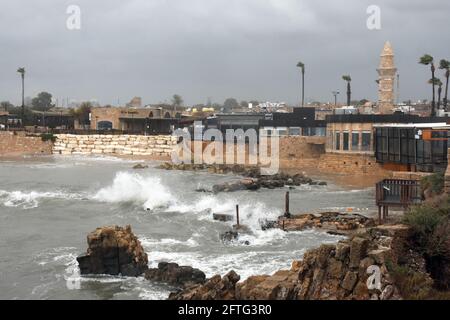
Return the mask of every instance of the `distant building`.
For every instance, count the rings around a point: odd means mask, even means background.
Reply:
[[[69,111],[69,109],[65,108],[53,108],[47,111],[41,111],[31,110],[32,118],[32,123],[34,126],[55,129],[74,129],[74,124],[75,120],[73,115]]]
[[[294,108],[292,113],[274,113],[266,114],[264,118],[259,121],[259,125],[264,134],[269,136],[275,129],[280,136],[326,136],[326,122],[323,120],[316,120],[315,108]]]
[[[445,171],[448,164],[447,151],[450,146],[450,124],[445,122],[425,123],[399,124],[386,124],[374,126],[375,130],[375,154],[377,162],[381,163],[387,169],[398,171],[410,171],[414,172],[419,171],[428,172]]]
[[[136,108],[141,108],[142,106],[142,98],[140,97],[134,97],[127,105],[127,107]]]
[[[398,124],[421,123],[446,122],[446,118],[430,117],[420,117],[416,115],[412,115],[400,113],[394,113],[396,114],[378,115],[361,114],[357,115],[330,115],[326,117],[327,127],[327,133],[326,152],[331,153],[361,154],[374,155],[374,149],[375,139],[374,128],[378,125],[397,123]]]
[[[106,108],[92,108],[91,113],[91,129],[96,130],[115,130],[132,133],[147,134],[168,134],[172,132],[181,117],[181,113],[165,109],[161,107],[157,108],[152,107],[148,108],[121,108],[110,107]]]

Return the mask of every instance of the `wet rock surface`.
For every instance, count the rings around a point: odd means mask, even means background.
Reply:
[[[157,268],[148,269],[145,273],[145,277],[147,280],[165,283],[173,286],[181,288],[197,284],[201,284],[205,282],[206,276],[201,270],[193,268],[189,266],[180,266],[175,263],[160,262]]]
[[[171,293],[169,296],[169,300],[232,300],[236,299],[235,292],[236,283],[240,280],[240,276],[233,271],[231,271],[222,277],[219,275],[214,276],[206,281],[204,284],[195,285],[188,288],[188,289],[177,292]]]
[[[129,225],[124,228],[117,226],[110,226],[98,228],[87,236],[88,249],[86,253],[77,257],[78,264],[82,275],[89,274],[103,274],[129,276],[137,277],[147,270],[148,266],[148,258],[139,240],[133,233]]]
[[[376,222],[372,219],[358,214],[350,214],[335,212],[323,212],[325,213],[311,214],[291,215],[291,218],[280,217],[274,226],[281,228],[286,231],[300,231],[311,228],[319,229],[331,232],[334,234],[340,234],[344,235],[358,230],[374,226]]]
[[[133,169],[137,170],[140,169],[145,169],[149,168],[148,165],[141,164],[137,164],[133,166]]]
[[[227,300],[336,300],[395,300],[402,299],[387,266],[388,261],[403,254],[401,246],[391,247],[384,246],[387,242],[402,241],[403,237],[402,233],[407,232],[406,227],[402,226],[393,228],[388,231],[374,227],[363,233],[342,241],[334,245],[323,245],[317,248],[306,252],[302,261],[294,261],[290,270],[281,270],[271,275],[260,275],[251,277],[239,283],[239,276],[232,271],[223,277],[217,275],[208,280],[203,284],[199,284],[171,294],[169,299],[178,300],[202,300],[206,299]],[[379,271],[379,278],[368,278],[374,276],[371,270]]]
[[[193,171],[206,171],[212,174],[233,174],[242,176],[245,178],[240,180],[214,185],[212,191],[213,193],[225,192],[231,192],[245,190],[257,190],[263,188],[271,189],[280,188],[287,186],[313,185],[327,185],[327,183],[323,181],[315,181],[304,174],[298,174],[292,175],[281,173],[269,176],[261,174],[261,168],[236,165],[232,166],[220,165],[192,164],[175,164],[167,162],[159,166],[160,169],[170,170]],[[198,190],[203,192],[206,190]]]

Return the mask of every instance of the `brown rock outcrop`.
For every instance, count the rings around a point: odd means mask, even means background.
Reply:
[[[240,280],[240,276],[235,273],[234,271],[230,271],[229,273],[222,277],[219,275],[214,276],[208,280],[202,285],[194,285],[183,291],[180,291],[176,293],[171,293],[168,300],[232,300],[236,299],[235,290],[236,283]]]
[[[376,225],[373,219],[357,214],[347,214],[336,212],[323,212],[325,213],[313,214],[308,214],[294,215],[290,218],[280,217],[277,224],[278,227],[286,231],[301,231],[310,228],[320,229],[341,234],[346,234],[361,229]]]
[[[80,255],[77,259],[80,269],[81,274],[104,274],[128,276],[140,276],[148,267],[148,258],[139,240],[133,233],[129,225],[124,228],[118,226],[114,226],[98,228],[87,236],[88,248],[86,254]]]
[[[289,300],[293,299],[304,300],[364,300],[375,299],[392,300],[401,298],[386,265],[388,261],[392,261],[392,257],[398,257],[399,253],[391,247],[383,247],[387,243],[392,243],[392,239],[398,239],[402,233],[406,232],[403,227],[391,227],[387,233],[384,226],[380,230],[373,228],[368,232],[340,242],[335,245],[323,245],[317,248],[306,252],[302,261],[294,261],[291,270],[281,270],[272,275],[253,276],[242,282],[232,281],[224,281],[229,275],[222,278],[217,275],[209,280],[203,285],[197,285],[171,295],[170,299],[191,300],[213,299],[268,300]],[[379,283],[375,286],[368,286],[368,279],[374,275],[367,272],[374,268],[379,274]],[[237,280],[239,276],[233,276]]]

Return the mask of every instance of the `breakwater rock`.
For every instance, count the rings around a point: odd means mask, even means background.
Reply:
[[[239,282],[239,276],[233,271],[222,277],[217,275],[208,280],[203,284],[198,284],[171,294],[169,299],[176,300],[204,300],[208,299],[231,300],[334,300],[396,300],[402,298],[391,274],[388,266],[397,264],[400,257],[404,257],[406,248],[405,242],[409,235],[409,228],[402,225],[373,227],[366,232],[340,242],[335,245],[323,245],[318,248],[307,251],[301,261],[294,261],[290,270],[281,270],[272,275],[260,275],[250,277],[243,282]]]
[[[253,166],[231,165],[217,165],[195,164],[184,164],[186,163],[177,164],[166,162],[161,165],[157,168],[168,170],[193,171],[206,171],[212,174],[233,174],[242,176],[245,178],[240,180],[214,185],[212,191],[216,193],[221,192],[230,192],[242,190],[257,190],[261,188],[266,188],[271,189],[280,188],[286,186],[315,185],[327,185],[327,183],[323,181],[315,181],[304,174],[299,174],[291,175],[283,173],[272,175],[262,175],[259,167]]]
[[[101,227],[90,233],[87,237],[88,248],[86,253],[76,258],[78,262],[81,274],[103,274],[129,276],[138,276],[148,269],[148,257],[138,239],[133,233],[129,225],[124,228],[117,226]]]
[[[245,178],[235,181],[218,184],[213,186],[212,192],[216,193],[223,192],[230,192],[244,190],[249,190],[254,191],[263,188],[271,189],[282,188],[286,186],[295,187],[293,186],[308,185],[327,185],[327,183],[323,181],[315,181],[304,174],[299,174],[291,175],[284,173],[280,173],[269,176],[261,174],[261,168],[236,165],[229,166],[225,165],[188,164],[177,164],[166,162],[159,166],[158,168],[166,170],[197,171],[206,171],[213,174],[233,174],[242,176]],[[207,191],[202,189],[197,191]]]
[[[286,231],[300,231],[311,228],[321,229],[336,234],[345,234],[354,232],[366,228],[375,226],[375,221],[371,218],[357,214],[348,214],[336,212],[323,212],[325,213],[293,215],[290,218],[280,217],[275,226]]]
[[[157,268],[148,269],[145,273],[145,279],[152,281],[161,282],[166,283],[173,286],[181,288],[197,284],[202,284],[206,281],[206,277],[204,273],[198,269],[193,268],[188,266],[180,266],[175,263],[160,262]]]

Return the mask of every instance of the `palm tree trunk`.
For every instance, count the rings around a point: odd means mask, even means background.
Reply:
[[[351,102],[351,85],[349,81],[347,84],[347,106],[350,106]]]
[[[449,82],[450,70],[447,70],[446,75],[446,85],[444,101],[444,111],[447,111],[448,95],[448,88]]]
[[[435,98],[435,68],[433,64],[431,65],[432,77],[432,105],[431,116],[436,116],[436,112],[435,105],[436,107]]]
[[[440,110],[441,100],[442,87],[440,86],[439,85],[438,92],[438,97],[437,110]]]
[[[22,81],[22,105],[21,107],[22,111],[21,109],[22,117],[21,115],[22,121],[22,126],[24,126],[24,106],[25,108],[24,103],[24,74],[21,75]]]
[[[302,71],[302,109],[304,106],[304,87],[305,89],[304,82],[304,71]]]

